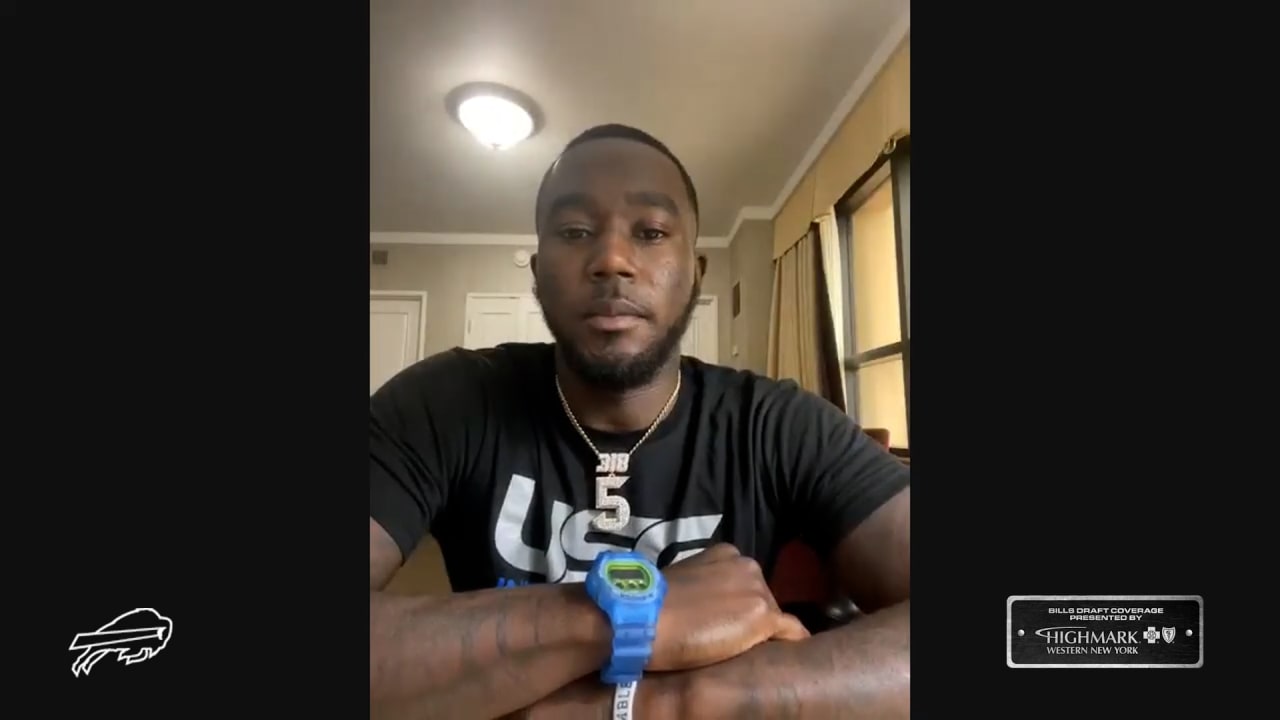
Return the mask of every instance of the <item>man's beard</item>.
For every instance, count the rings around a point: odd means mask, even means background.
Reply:
[[[603,391],[620,393],[642,387],[652,381],[660,371],[678,351],[684,335],[687,330],[700,295],[700,280],[695,280],[689,300],[674,324],[653,343],[636,355],[622,359],[600,358],[591,357],[566,339],[566,334],[561,331],[547,318],[548,328],[555,339],[567,366],[584,382]]]

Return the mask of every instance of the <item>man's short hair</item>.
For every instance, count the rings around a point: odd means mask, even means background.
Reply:
[[[617,123],[597,125],[584,131],[567,143],[557,158],[545,172],[537,192],[535,210],[535,229],[541,229],[541,208],[544,189],[553,169],[563,155],[575,147],[588,141],[602,139],[623,139],[638,142],[658,150],[675,164],[683,181],[689,201],[694,213],[695,227],[699,218],[699,210],[697,196],[693,181],[680,161],[668,147],[651,135],[637,128]]]

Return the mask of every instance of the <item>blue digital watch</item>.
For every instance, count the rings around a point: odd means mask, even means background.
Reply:
[[[664,577],[655,565],[639,552],[604,551],[598,554],[586,579],[586,589],[589,596],[607,616],[613,629],[612,655],[600,674],[603,682],[614,685],[638,681],[650,659],[660,613],[667,589]]]

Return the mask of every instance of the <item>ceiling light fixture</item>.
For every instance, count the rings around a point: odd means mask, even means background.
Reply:
[[[447,104],[450,114],[482,144],[496,150],[508,149],[533,135],[537,128],[537,116],[533,102],[518,92],[503,86],[487,83],[472,83],[458,88],[449,94]]]

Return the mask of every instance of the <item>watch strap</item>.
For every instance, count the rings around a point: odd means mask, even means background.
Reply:
[[[613,629],[612,654],[608,664],[602,669],[601,678],[605,683],[618,684],[638,681],[643,675],[644,670],[651,657],[653,641],[656,635],[656,621],[613,618]]]
[[[635,709],[638,681],[618,683],[615,689],[613,700],[613,713],[610,720],[632,720],[635,714]]]

